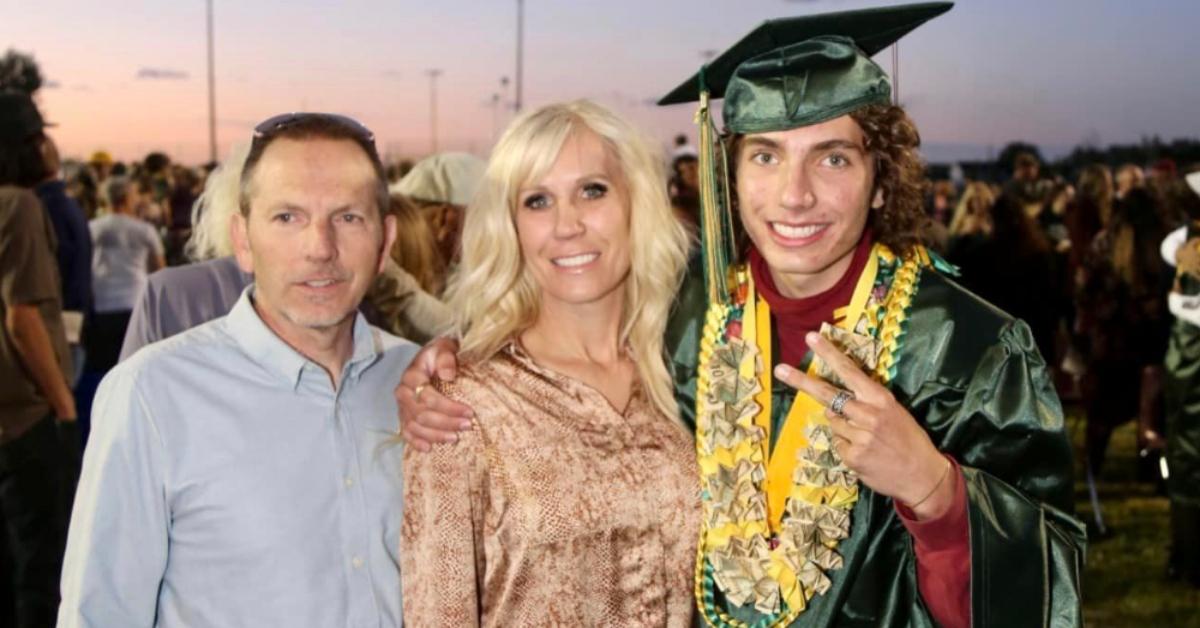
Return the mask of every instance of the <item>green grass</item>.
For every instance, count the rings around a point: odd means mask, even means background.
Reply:
[[[1089,540],[1083,583],[1084,615],[1087,626],[1099,628],[1120,627],[1158,628],[1200,626],[1200,592],[1186,585],[1166,580],[1165,569],[1169,536],[1169,506],[1166,498],[1155,494],[1153,485],[1136,482],[1136,427],[1132,423],[1124,425],[1114,434],[1103,474],[1098,485],[1104,518],[1113,535],[1105,540]],[[1081,519],[1091,519],[1092,514],[1081,464],[1083,425],[1077,414],[1068,418],[1068,427],[1076,444],[1076,482],[1077,513]]]

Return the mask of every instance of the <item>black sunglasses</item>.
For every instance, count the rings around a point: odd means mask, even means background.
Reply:
[[[365,142],[373,144],[374,134],[369,129],[353,118],[337,114],[328,113],[294,112],[273,116],[255,126],[253,136],[254,142],[266,139],[292,126],[312,120],[320,120],[331,123],[346,129]]]

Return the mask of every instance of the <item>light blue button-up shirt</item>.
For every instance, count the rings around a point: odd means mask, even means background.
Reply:
[[[353,328],[354,350],[335,391],[327,374],[272,333],[253,309],[250,286],[227,316],[143,349],[110,372],[101,384],[94,406],[92,431],[79,482],[64,565],[59,627],[392,628],[402,625],[398,549],[402,512],[401,448],[394,440],[397,410],[392,391],[418,347],[371,327],[358,315]]]

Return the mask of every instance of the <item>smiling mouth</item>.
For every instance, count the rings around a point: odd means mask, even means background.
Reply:
[[[805,239],[813,237],[824,231],[829,225],[828,223],[818,224],[795,225],[779,222],[770,222],[769,225],[774,233],[786,239]]]
[[[299,282],[301,286],[318,289],[329,287],[340,282],[340,280],[334,279],[320,279],[318,280],[310,280]]]
[[[586,253],[567,257],[553,258],[550,261],[556,266],[564,268],[577,268],[588,264],[598,259],[599,253]]]

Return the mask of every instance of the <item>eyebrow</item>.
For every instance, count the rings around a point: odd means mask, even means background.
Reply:
[[[812,148],[813,151],[825,151],[835,149],[844,149],[853,150],[861,153],[865,152],[865,148],[861,144],[843,139],[832,139],[817,143]]]

